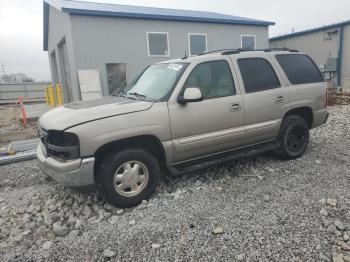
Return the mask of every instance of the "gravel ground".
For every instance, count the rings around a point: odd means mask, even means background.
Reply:
[[[330,108],[331,115],[328,124],[312,131],[310,146],[303,158],[292,161],[280,161],[269,154],[227,163],[176,178],[164,176],[157,192],[150,200],[133,209],[120,210],[105,203],[98,193],[80,193],[60,186],[45,176],[36,166],[35,160],[0,167],[0,260],[5,261],[212,261],[323,261],[350,262],[350,106]]]

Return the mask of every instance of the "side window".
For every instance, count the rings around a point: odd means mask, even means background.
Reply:
[[[251,93],[271,89],[277,88],[281,86],[278,78],[274,70],[271,65],[267,60],[260,58],[247,58],[243,59],[239,59],[238,64],[243,80],[246,93]]]
[[[235,88],[230,68],[226,61],[221,60],[219,61],[213,61],[202,63],[196,66],[192,71],[187,80],[185,84],[185,88],[190,87],[196,87],[200,88],[204,99],[209,99],[222,97],[235,95]]]
[[[287,76],[291,84],[296,85],[301,84],[314,83],[323,82],[324,80],[319,70],[311,59],[311,58],[305,55],[297,54],[285,54],[281,55],[276,55],[276,58],[279,63]]]

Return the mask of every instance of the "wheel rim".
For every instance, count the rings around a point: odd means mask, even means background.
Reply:
[[[146,186],[148,182],[149,178],[149,172],[147,167],[141,162],[132,160],[133,161],[128,161],[120,165],[114,175],[113,181],[116,192],[121,195],[127,197],[132,197],[138,195]]]
[[[303,127],[298,125],[296,126],[295,126],[288,132],[287,139],[287,146],[290,151],[294,152],[298,152],[302,150],[303,150],[307,140],[307,136]]]

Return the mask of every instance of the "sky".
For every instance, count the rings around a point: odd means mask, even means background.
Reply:
[[[270,36],[274,36],[289,33],[293,30],[298,31],[343,21],[350,20],[349,9],[350,11],[350,0],[334,0],[330,2],[323,0],[208,0],[96,0],[94,2],[100,2],[169,8],[219,12],[222,13],[276,22],[276,25],[270,27]],[[4,65],[6,73],[15,73],[19,72],[24,73],[38,81],[43,80],[49,80],[50,76],[47,52],[43,52],[43,13],[42,0],[0,0],[0,74],[2,75],[1,64]]]

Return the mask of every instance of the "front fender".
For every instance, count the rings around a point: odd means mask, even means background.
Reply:
[[[161,102],[159,103],[155,103],[153,107],[146,111],[141,111],[98,120],[90,122],[70,128],[67,131],[75,133],[79,136],[81,157],[93,156],[99,147],[108,143],[128,138],[145,135],[151,135],[157,137],[163,144],[171,140],[170,126],[167,106],[166,102]]]

